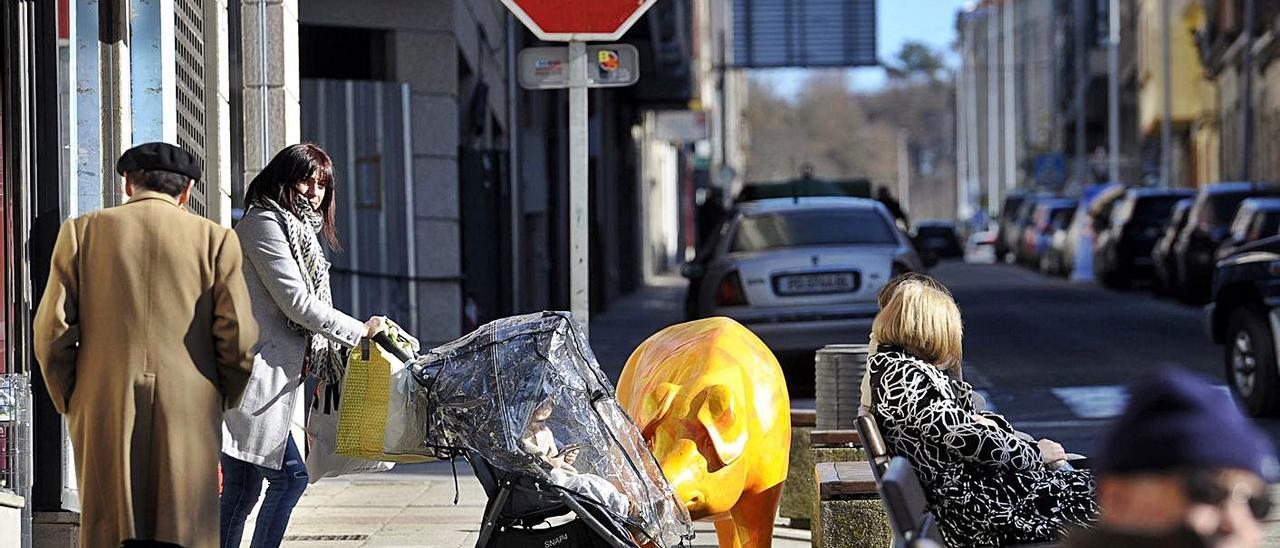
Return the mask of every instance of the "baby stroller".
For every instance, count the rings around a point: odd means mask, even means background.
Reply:
[[[557,492],[551,485],[547,485],[528,475],[506,472],[492,466],[479,454],[472,452],[466,456],[489,498],[476,547],[519,548],[530,546],[555,546],[555,539],[562,539],[565,546],[599,548],[620,548],[633,545],[630,535],[603,509],[593,502],[584,503],[573,496]],[[571,513],[576,514],[578,519],[548,528],[538,528],[538,526]]]
[[[412,453],[441,458],[465,457],[489,496],[477,547],[534,546],[626,547],[683,545],[694,537],[685,507],[678,501],[636,427],[615,400],[614,388],[600,370],[587,342],[567,312],[547,312],[497,320],[460,339],[411,360],[412,386],[397,388],[410,391],[408,412],[422,429],[411,437],[422,441],[417,448],[400,448]],[[572,515],[577,518],[551,527],[549,519]]]

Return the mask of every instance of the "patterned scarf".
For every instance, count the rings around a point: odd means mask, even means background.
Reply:
[[[324,226],[324,218],[304,196],[297,195],[293,204],[298,216],[266,197],[249,205],[276,212],[284,219],[287,238],[293,258],[297,261],[308,290],[315,298],[332,307],[332,299],[329,276],[330,263],[326,259],[317,236]],[[296,333],[310,337],[304,362],[308,375],[328,383],[340,382],[345,367],[347,348],[291,320],[287,320],[289,328]]]

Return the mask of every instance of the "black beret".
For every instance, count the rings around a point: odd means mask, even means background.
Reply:
[[[1228,393],[1207,383],[1204,379],[1178,368],[1169,368],[1162,371],[1135,389],[1124,412],[1101,438],[1094,470],[1102,474],[1128,475],[1146,472],[1166,472],[1182,469],[1212,470],[1228,468],[1251,471],[1269,481],[1277,480],[1277,461],[1270,441],[1244,416]]]
[[[116,167],[118,174],[123,175],[127,172],[138,170],[151,170],[166,171],[180,174],[192,179],[199,180],[201,176],[201,169],[199,159],[191,153],[176,146],[162,142],[152,142],[136,146],[124,152],[119,159]]]

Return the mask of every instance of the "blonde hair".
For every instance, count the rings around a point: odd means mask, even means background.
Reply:
[[[963,330],[960,311],[950,293],[942,284],[927,276],[916,274],[907,274],[893,279],[877,294],[881,309],[873,323],[871,337],[878,346],[897,346],[941,369],[961,365]]]

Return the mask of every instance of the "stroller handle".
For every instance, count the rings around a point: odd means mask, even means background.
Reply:
[[[379,345],[384,350],[389,352],[403,362],[408,363],[414,359],[413,355],[396,345],[385,332],[380,332],[372,337],[372,341]]]

